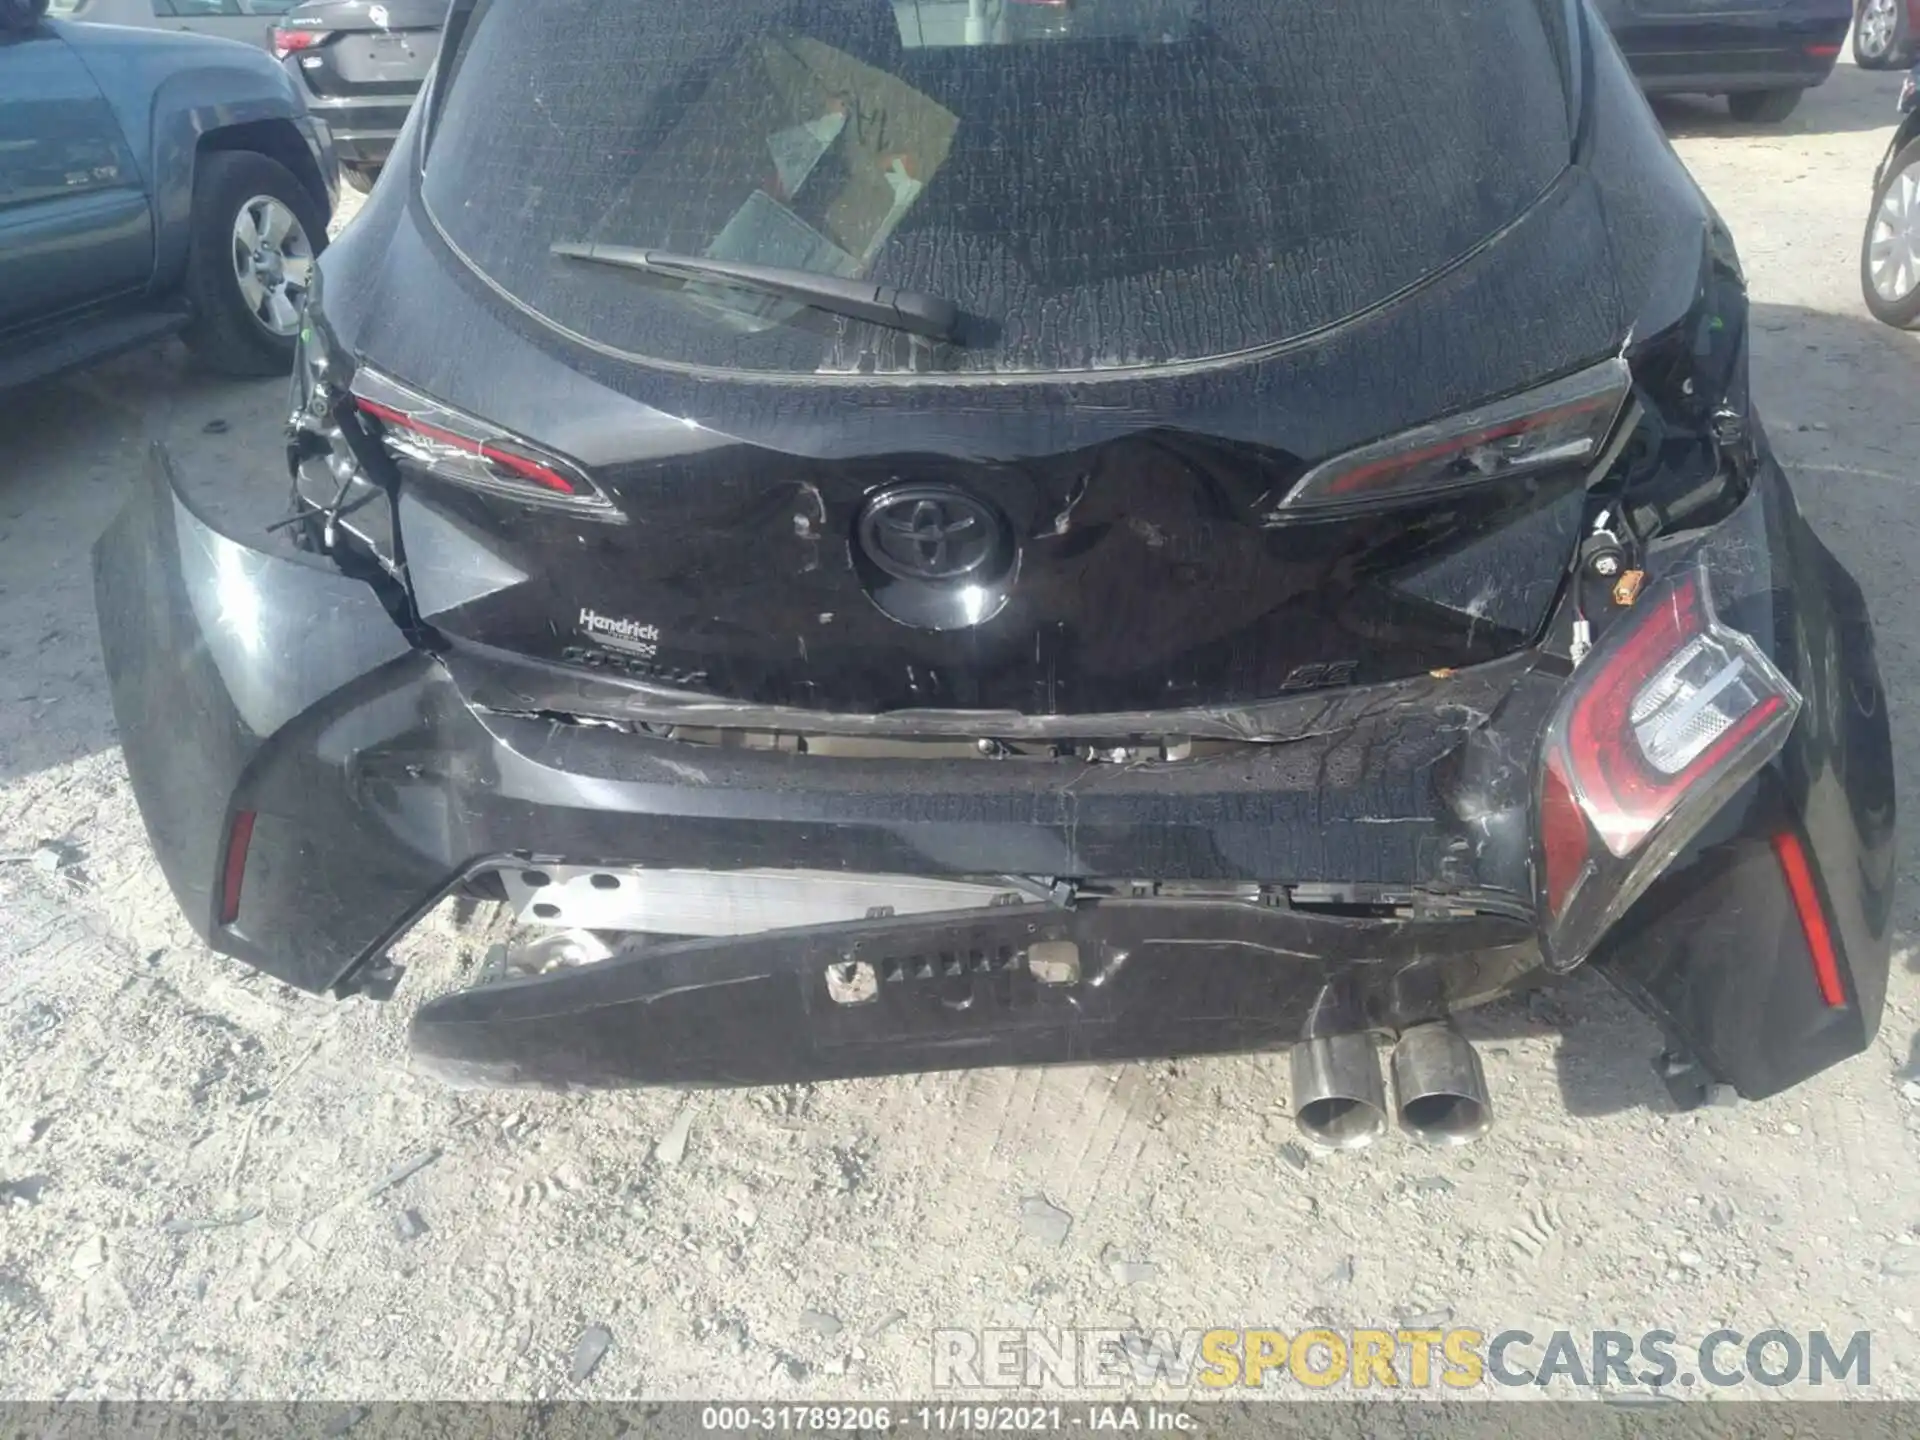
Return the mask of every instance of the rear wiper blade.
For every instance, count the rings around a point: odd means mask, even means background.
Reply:
[[[707,280],[738,285],[806,303],[820,309],[944,341],[953,339],[960,313],[955,302],[938,295],[791,268],[732,262],[665,251],[586,242],[557,242],[550,247],[554,255],[690,280]]]

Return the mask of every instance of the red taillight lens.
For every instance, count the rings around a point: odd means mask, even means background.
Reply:
[[[552,467],[510,452],[498,444],[475,440],[429,424],[374,401],[358,398],[358,409],[401,433],[387,435],[397,448],[429,463],[444,465],[450,460],[478,457],[544,489],[567,496],[578,494],[575,483]],[[428,447],[443,447],[453,455],[426,453]]]
[[[1521,395],[1461,414],[1343,454],[1314,467],[1294,485],[1274,512],[1274,519],[1320,508],[1394,500],[1552,469],[1589,466],[1597,461],[1631,388],[1626,362],[1614,359]]]
[[[329,32],[314,30],[300,30],[275,27],[271,32],[270,44],[274,57],[283,59],[290,54],[316,47],[329,38]]]
[[[1583,700],[1571,713],[1566,749],[1573,785],[1595,830],[1613,856],[1624,857],[1637,847],[1703,771],[1784,709],[1783,681],[1748,640],[1744,650],[1709,625],[1702,575],[1694,573],[1667,589],[1587,680]]]
[[[1801,697],[1751,638],[1721,624],[1712,607],[1707,571],[1697,567],[1648,592],[1576,674],[1547,731],[1540,796],[1540,897],[1546,922],[1550,965],[1564,969],[1576,965],[1705,821],[1777,752],[1797,715]]]
[[[256,818],[255,812],[243,811],[235,814],[231,825],[224,867],[221,897],[220,922],[223,926],[234,924],[238,919],[247,860]]]
[[[362,415],[377,423],[377,436],[391,456],[435,478],[531,504],[557,506],[607,519],[620,518],[609,502],[579,468],[364,367],[356,370],[352,383],[355,406]]]
[[[1550,756],[1546,761],[1541,800],[1541,842],[1545,895],[1549,915],[1560,915],[1590,868],[1588,828],[1558,759]]]

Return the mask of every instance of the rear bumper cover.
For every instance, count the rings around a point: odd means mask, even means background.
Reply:
[[[1820,14],[1791,9],[1740,16],[1637,18],[1616,20],[1616,37],[1641,88],[1651,94],[1695,93],[1716,94],[1779,88],[1810,88],[1823,84],[1832,72],[1850,23],[1848,7],[1829,3]]]
[[[878,920],[644,949],[572,971],[460,992],[425,1005],[413,1024],[414,1053],[428,1071],[455,1083],[613,1086],[646,1077],[698,1085],[764,1084],[972,1066],[1070,1063],[1283,1048],[1302,1035],[1365,1024],[1391,1030],[1496,995],[1536,968],[1538,955],[1521,926],[1493,921],[1452,922],[1461,934],[1410,926],[1395,937],[1391,958],[1376,947],[1377,927],[1208,902],[1096,900],[1065,909],[1020,906],[905,921]],[[1040,942],[1071,942],[1080,968],[1072,982],[1046,983],[1021,958]],[[826,976],[833,967],[861,986],[853,999],[836,998]]]
[[[1656,96],[1691,94],[1713,95],[1784,89],[1809,89],[1821,86],[1831,75],[1835,62],[1831,56],[1810,57],[1800,52],[1783,50],[1727,56],[1679,53],[1632,57],[1643,92]]]
[[[532,861],[715,868],[790,866],[880,873],[1402,885],[1415,896],[1530,894],[1534,740],[1561,681],[1531,662],[1397,688],[1383,699],[1323,698],[1325,725],[1303,720],[1299,740],[1170,767],[845,760],[707,748],[475,709],[438,659],[410,647],[371,589],[322,563],[233,540],[189,508],[157,450],[145,481],[97,547],[95,577],[103,643],[128,767],[161,867],[192,923],[212,946],[305,989],[347,989],[431,906],[476,870]],[[1531,923],[1519,916],[1376,921],[1165,897],[886,920],[634,950],[594,967],[447,995],[420,1011],[413,1039],[432,1070],[453,1078],[557,1084],[754,1083],[998,1063],[1047,1063],[1281,1046],[1331,1020],[1394,1029],[1492,998],[1538,968]],[[1890,746],[1867,620],[1858,590],[1802,523],[1771,466],[1745,506],[1715,534],[1752,578],[1729,616],[1767,648],[1808,701],[1788,745],[1632,910],[1594,958],[1713,1076],[1752,1096],[1772,1093],[1863,1047],[1877,1024],[1887,968],[1892,816]],[[1823,1006],[1768,841],[1786,823],[1807,835],[1841,954],[1847,1004]],[[1082,960],[1077,984],[1045,985],[1019,959],[1039,939],[1073,941]],[[219,916],[228,840],[237,813],[254,814],[236,918]],[[851,1005],[829,995],[827,966],[865,959],[877,981],[871,998]]]

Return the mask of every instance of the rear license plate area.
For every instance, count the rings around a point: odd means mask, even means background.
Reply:
[[[422,68],[422,53],[415,42],[406,35],[372,35],[352,43],[352,73],[362,81],[403,80],[419,78]]]

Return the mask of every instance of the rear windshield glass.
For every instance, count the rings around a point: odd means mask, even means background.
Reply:
[[[452,247],[524,310],[603,349],[666,366],[782,374],[926,368],[1005,374],[1142,367],[1225,356],[1299,336],[1392,297],[1517,218],[1567,163],[1566,96],[1536,0],[476,0],[443,88],[423,180],[426,205]],[[933,292],[960,307],[960,344],[934,346],[767,294],[624,271],[551,253],[555,243],[591,243],[790,268]]]

